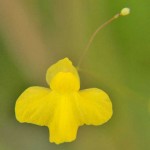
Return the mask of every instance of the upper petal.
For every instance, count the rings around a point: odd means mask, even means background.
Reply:
[[[41,87],[31,87],[27,89],[20,95],[20,96],[16,102],[15,111],[16,117],[19,122],[23,122],[32,123],[39,125],[48,125],[52,118],[54,113],[54,111],[58,101],[57,95],[54,93],[49,89]]]
[[[79,92],[80,100],[78,101],[80,109],[80,116],[83,122],[84,123],[88,125],[99,125],[104,123],[108,121],[111,117],[113,112],[112,111],[112,104],[107,94],[103,91],[99,89],[95,88],[93,88],[89,89],[83,90]]]
[[[77,79],[80,85],[79,76],[77,70],[72,64],[72,62],[67,58],[63,58],[65,59],[60,60],[56,63],[49,67],[46,74],[46,80],[49,85],[50,85],[50,84],[52,80],[56,75],[57,74],[61,72],[65,73],[68,72],[72,74],[76,79],[77,77]]]

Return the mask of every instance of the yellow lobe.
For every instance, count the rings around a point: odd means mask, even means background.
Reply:
[[[49,89],[48,88],[38,87],[34,86],[27,89],[20,95],[16,102],[15,108],[15,112],[17,120],[22,123],[24,122],[36,124],[42,126],[48,125],[48,122],[50,122],[52,115],[53,117],[54,110],[57,104],[57,98],[55,94]],[[52,99],[55,97],[55,100]]]
[[[81,108],[82,116],[83,123],[87,124],[88,125],[100,125],[108,121],[111,117],[113,113],[112,108],[112,104],[108,95],[103,91],[99,89],[95,88],[90,88],[92,89],[87,89],[79,91],[80,100],[79,103],[79,107]]]
[[[75,95],[71,93],[69,94],[61,95],[60,99],[59,104],[58,104],[54,114],[52,122],[50,123],[48,127],[49,127],[50,135],[50,142],[54,142],[57,144],[59,144],[65,142],[70,142],[76,139],[77,131],[80,124],[79,120],[78,111],[76,107],[75,98],[75,96],[77,93]]]
[[[64,72],[69,72],[73,74],[77,79],[78,77],[79,83],[80,81],[79,76],[77,70],[72,64],[72,62],[67,58],[63,58],[65,59],[60,60],[56,63],[49,67],[46,74],[46,80],[49,85],[50,85],[51,80],[54,78],[57,73],[63,72],[66,73]]]
[[[78,79],[75,75],[70,72],[60,72],[56,74],[52,79],[50,83],[50,86],[52,90],[55,90],[62,93],[74,92],[79,90],[80,86],[79,80]]]

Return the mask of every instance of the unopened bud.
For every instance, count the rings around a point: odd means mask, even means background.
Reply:
[[[120,13],[121,16],[125,16],[129,14],[130,14],[130,9],[128,8],[123,8]]]

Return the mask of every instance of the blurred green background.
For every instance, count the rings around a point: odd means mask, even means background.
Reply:
[[[118,1],[102,0],[1,0],[0,3],[0,92],[0,150],[89,150],[93,149],[98,150],[150,150],[150,56],[150,0],[134,0],[130,1],[122,0]],[[131,14],[125,17],[121,17],[101,31],[96,37],[83,61],[80,74],[81,80],[81,88],[97,87],[102,89],[110,95],[113,105],[114,114],[111,120],[102,126],[84,126],[80,127],[78,133],[76,141],[59,145],[51,144],[48,140],[49,134],[47,128],[29,124],[21,124],[16,121],[14,112],[15,102],[18,97],[27,87],[35,85],[43,86],[47,86],[45,79],[45,74],[48,67],[60,59],[66,57],[70,58],[73,62],[76,65],[89,38],[94,30],[112,16],[121,10],[125,6],[131,7]]]

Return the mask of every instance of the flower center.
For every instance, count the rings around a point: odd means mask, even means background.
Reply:
[[[50,83],[50,86],[52,90],[55,90],[62,93],[66,93],[71,92],[78,91],[80,87],[79,80],[73,73],[69,72],[60,72],[56,74],[53,78]]]

